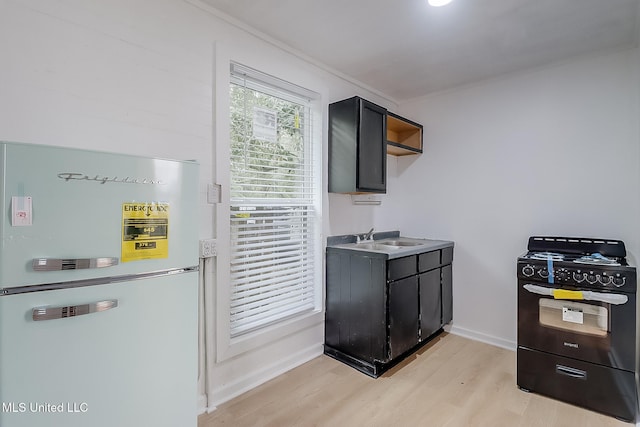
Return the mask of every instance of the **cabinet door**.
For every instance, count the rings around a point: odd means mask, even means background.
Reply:
[[[420,314],[420,338],[424,340],[441,328],[442,324],[441,276],[441,269],[438,268],[419,275]]]
[[[387,357],[386,349],[387,335],[385,305],[385,260],[381,258],[374,258],[357,254],[351,254],[347,251],[335,251],[327,249],[325,336],[325,345],[354,357],[369,362],[376,360],[383,360]]]
[[[375,192],[386,192],[386,110],[374,104],[361,99],[360,110],[360,122],[358,144],[357,184],[358,190],[367,190]]]
[[[419,331],[418,318],[419,314],[418,297],[418,276],[412,276],[404,279],[389,283],[389,351],[391,360],[410,349],[418,343],[418,335]]]
[[[442,321],[443,325],[451,322],[453,317],[452,298],[452,267],[450,264],[442,267]]]

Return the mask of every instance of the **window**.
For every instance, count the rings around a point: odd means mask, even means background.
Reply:
[[[319,228],[318,201],[319,194],[312,140],[312,124],[311,103],[313,94],[296,86],[237,64],[231,64],[230,92],[230,262],[230,336],[236,337],[300,314],[311,312],[317,308],[317,285],[316,236]]]

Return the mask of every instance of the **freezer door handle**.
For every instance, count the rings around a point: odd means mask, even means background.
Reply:
[[[57,271],[62,270],[85,269],[101,268],[113,266],[119,264],[119,259],[115,257],[99,257],[97,258],[65,259],[49,258],[36,258],[32,260],[32,267],[34,271]]]
[[[37,307],[32,309],[32,317],[34,321],[39,321],[59,319],[78,316],[93,313],[106,311],[114,308],[118,306],[118,299],[110,299],[91,303],[69,306],[64,306],[52,307],[48,306],[44,307]]]

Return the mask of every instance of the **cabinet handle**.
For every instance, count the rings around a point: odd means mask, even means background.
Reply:
[[[556,365],[556,373],[574,378],[585,380],[587,379],[587,375],[586,371],[584,371],[577,369],[561,365],[557,364],[559,365]]]

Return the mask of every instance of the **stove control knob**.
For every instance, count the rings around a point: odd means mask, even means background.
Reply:
[[[555,272],[555,278],[559,280],[560,281],[566,281],[568,280],[570,276],[569,271],[563,268],[556,271]]]
[[[586,280],[589,284],[593,284],[597,282],[597,278],[594,272],[593,271],[589,271],[589,272],[586,276]]]
[[[573,272],[573,280],[577,283],[581,283],[585,278],[585,273],[584,273],[580,270],[576,270],[578,271]]]
[[[612,280],[612,283],[617,287],[623,286],[625,283],[625,277],[621,276],[619,273],[615,275]]]
[[[547,269],[545,268],[543,268],[538,271],[538,273],[539,275],[544,278],[547,278],[549,274]]]
[[[608,275],[606,274],[608,273],[602,273],[602,274],[597,276],[599,282],[603,285],[607,285],[612,282],[612,277]]]
[[[527,277],[529,277],[533,276],[535,272],[534,268],[530,265],[527,265],[522,268],[522,274]]]

